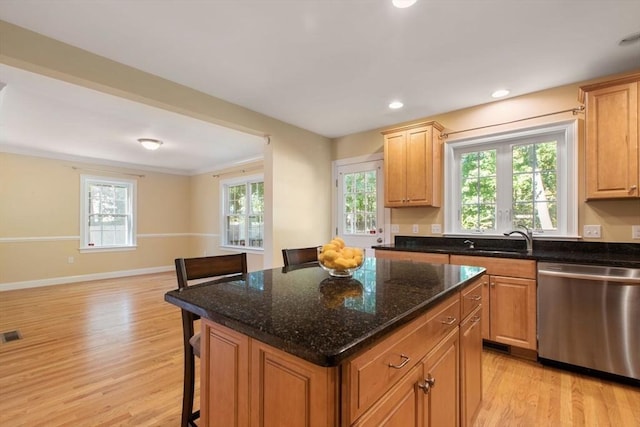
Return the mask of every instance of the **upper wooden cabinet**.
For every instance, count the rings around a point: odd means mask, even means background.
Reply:
[[[438,122],[428,122],[405,127],[392,129],[382,132],[384,136],[385,194],[385,207],[426,206],[440,207],[441,202],[442,172],[442,143],[440,139],[440,134],[444,128]]]
[[[640,198],[640,173],[639,169],[640,153],[638,145],[639,115],[640,106],[638,96],[638,89],[640,85],[640,72],[618,79],[584,86],[579,89],[579,101],[586,104],[586,142],[585,159],[586,199],[621,198]]]

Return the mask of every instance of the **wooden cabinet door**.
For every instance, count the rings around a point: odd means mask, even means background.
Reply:
[[[406,142],[406,204],[409,206],[419,206],[430,205],[431,201],[431,191],[429,191],[432,179],[432,161],[431,138],[431,127],[420,127],[407,131]]]
[[[471,427],[476,413],[480,405],[482,398],[482,319],[481,314],[484,307],[480,306],[460,324],[460,357],[461,417],[461,427]]]
[[[384,186],[385,190],[385,207],[396,207],[404,205],[406,197],[406,133],[402,131],[385,135],[384,148],[384,158],[385,180]]]
[[[593,90],[586,93],[586,150],[585,155],[586,199],[640,197],[639,185],[640,177],[638,167],[639,158],[638,149],[638,87],[639,83],[633,82]]]
[[[256,427],[331,427],[337,424],[337,408],[336,404],[338,383],[337,368],[327,368],[316,365],[252,339],[251,346],[251,404],[250,425]]]
[[[425,380],[434,381],[428,393],[423,397],[425,402],[425,425],[429,427],[457,427],[459,423],[459,328],[457,328],[438,344],[426,358],[424,364]]]
[[[422,427],[424,423],[423,405],[422,398],[423,392],[417,388],[417,384],[423,380],[423,368],[422,364],[418,364],[368,411],[352,425],[355,427]]]
[[[498,276],[490,276],[490,332],[492,340],[498,342],[535,350],[537,349],[536,330],[536,280]]]
[[[201,401],[201,417],[202,425],[210,427],[247,426],[249,422],[249,381],[248,376],[249,340],[247,336],[202,318],[202,348],[201,361],[207,361],[201,364],[201,381],[200,385]]]

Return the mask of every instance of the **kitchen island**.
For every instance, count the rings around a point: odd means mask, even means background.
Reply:
[[[403,425],[428,425],[440,412],[457,426],[461,411],[474,412],[473,405],[466,405],[463,380],[465,363],[460,363],[461,321],[470,330],[479,323],[480,295],[478,283],[484,268],[376,259],[371,258],[351,279],[334,279],[319,267],[296,269],[280,268],[249,273],[244,279],[202,283],[181,291],[170,291],[164,296],[167,301],[202,317],[201,406],[203,426],[238,425],[319,426],[376,425],[381,421],[395,419]],[[477,378],[478,372],[469,372],[470,378]],[[469,353],[476,355],[477,343]]]

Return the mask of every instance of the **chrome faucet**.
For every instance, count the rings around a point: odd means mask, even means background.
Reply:
[[[465,240],[463,243],[468,245],[468,249],[474,249],[474,245],[475,245],[474,241],[469,240]]]
[[[524,227],[526,231],[527,232],[525,232],[518,230],[514,230],[507,232],[504,233],[505,236],[510,236],[514,234],[518,234],[524,237],[526,241],[526,246],[528,255],[529,254],[531,254],[533,250],[533,235],[532,230],[530,230],[526,227]]]

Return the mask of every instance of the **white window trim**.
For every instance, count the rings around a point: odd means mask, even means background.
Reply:
[[[534,233],[536,238],[575,239],[580,237],[577,232],[578,225],[577,170],[578,155],[577,150],[577,128],[578,122],[574,119],[480,137],[448,141],[445,145],[445,203],[444,207],[445,227],[445,236],[455,236],[466,237],[470,236],[497,237],[504,238],[502,233],[508,230],[498,230],[490,232],[463,232],[458,229],[457,207],[460,202],[460,193],[455,189],[459,188],[459,180],[455,158],[456,153],[466,149],[478,148],[510,140],[532,137],[536,137],[551,133],[564,133],[565,143],[558,151],[558,181],[560,186],[566,185],[566,190],[560,201],[563,205],[558,220],[564,222],[565,231],[556,233]]]
[[[82,253],[128,251],[137,249],[137,181],[126,179],[81,174],[80,203],[80,244],[79,251]],[[89,235],[88,228],[88,211],[87,188],[88,182],[118,183],[130,185],[131,190],[130,201],[131,205],[130,207],[132,215],[131,230],[131,243],[127,245],[97,246],[88,246],[88,239]]]
[[[250,182],[263,182],[264,186],[264,174],[254,174],[256,175],[242,176],[220,180],[219,184],[220,202],[220,243],[219,248],[225,250],[260,254],[264,253],[264,235],[263,236],[263,248],[225,244],[226,234],[225,224],[226,196],[227,194],[225,190],[225,186],[235,185]]]

